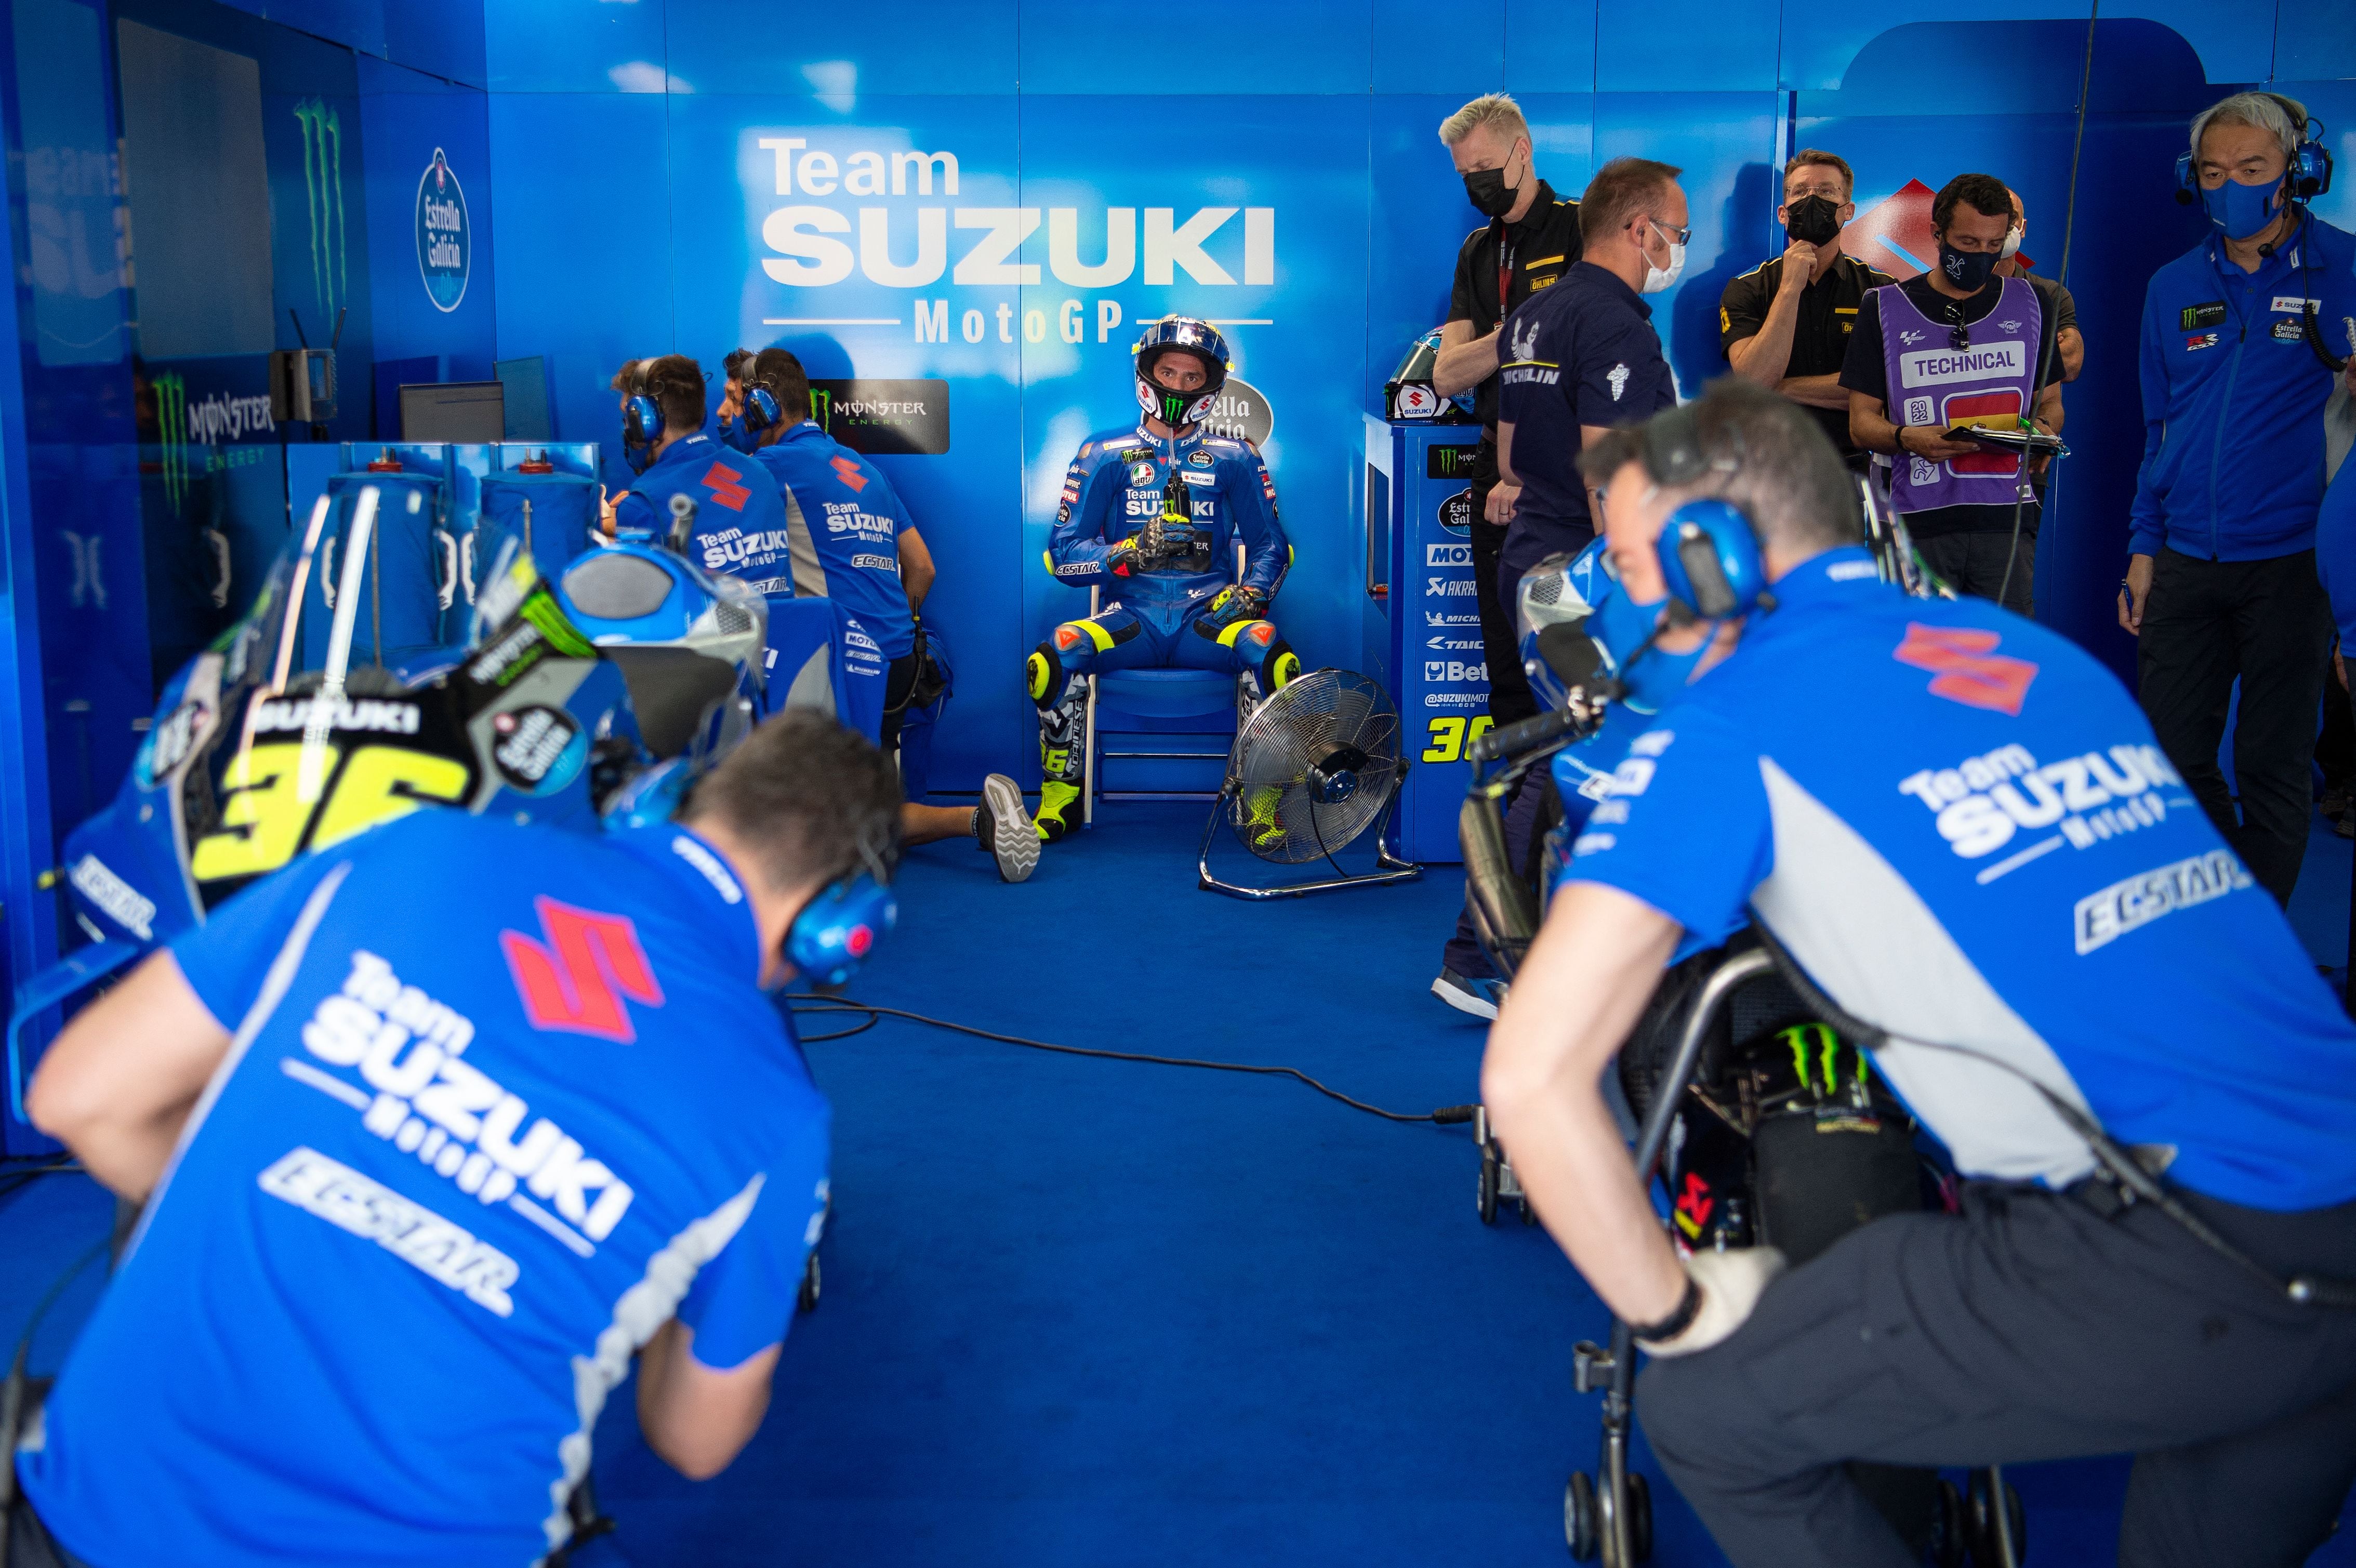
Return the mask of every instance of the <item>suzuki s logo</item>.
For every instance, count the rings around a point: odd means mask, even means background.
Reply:
[[[868,481],[861,472],[857,463],[847,457],[839,455],[830,464],[841,481],[855,494],[862,491]]]
[[[1906,638],[1891,656],[1899,662],[1937,673],[1928,687],[1933,694],[1970,706],[2017,717],[2040,667],[2035,663],[1995,653],[2001,635],[1994,632],[1961,627],[1941,628],[1909,623]]]
[[[700,483],[712,492],[713,502],[733,510],[742,512],[752,493],[739,483],[742,475],[723,464],[715,462]]]
[[[627,917],[584,911],[541,895],[534,900],[545,943],[510,929],[500,933],[501,946],[529,1021],[541,1030],[580,1033],[621,1043],[633,1042],[636,1034],[625,999],[659,1008],[665,997]]]

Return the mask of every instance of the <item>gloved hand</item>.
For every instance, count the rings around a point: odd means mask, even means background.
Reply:
[[[1676,1337],[1657,1343],[1639,1341],[1642,1348],[1655,1358],[1692,1354],[1716,1345],[1732,1335],[1752,1312],[1768,1284],[1787,1266],[1784,1255],[1773,1247],[1753,1247],[1697,1253],[1684,1261],[1686,1270],[1703,1293],[1695,1319]]]
[[[1205,618],[1211,625],[1221,628],[1237,623],[1260,619],[1264,614],[1268,602],[1265,595],[1256,589],[1237,584],[1223,590],[1205,613]]]
[[[1128,576],[1140,563],[1143,554],[1141,536],[1132,535],[1115,545],[1105,559],[1104,568],[1108,573],[1117,576]]]

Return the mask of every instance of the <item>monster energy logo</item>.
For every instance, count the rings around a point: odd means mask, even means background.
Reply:
[[[188,450],[192,443],[209,446],[264,435],[274,430],[266,396],[236,396],[212,391],[191,404],[182,375],[175,371],[155,376],[153,383],[163,480],[170,507],[177,514],[187,496],[190,475]],[[209,456],[206,467],[216,466],[216,460]]]
[[[1803,1089],[1815,1089],[1810,1052],[1815,1052],[1822,1074],[1821,1093],[1829,1093],[1838,1086],[1840,1052],[1843,1043],[1836,1032],[1828,1026],[1819,1021],[1788,1027],[1778,1031],[1776,1036],[1791,1051],[1795,1070]],[[1867,1082],[1869,1070],[1864,1051],[1857,1051],[1855,1083],[1861,1085]]]
[[[154,383],[160,441],[162,475],[167,499],[176,515],[186,498],[188,482],[186,447],[188,440],[185,386],[181,376],[172,372],[156,378]]]
[[[831,394],[830,389],[813,387],[809,389],[812,418],[821,430],[830,434],[830,418]]]
[[[340,123],[336,111],[320,99],[299,101],[293,111],[302,127],[315,291],[321,311],[331,317],[341,302],[348,301],[347,232],[340,167]]]

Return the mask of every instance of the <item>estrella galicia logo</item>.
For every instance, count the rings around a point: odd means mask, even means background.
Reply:
[[[1473,514],[1472,490],[1468,487],[1442,499],[1438,509],[1438,517],[1443,528],[1453,536],[1469,536]]]
[[[425,289],[437,309],[445,313],[455,310],[466,292],[470,270],[471,238],[464,196],[455,174],[450,171],[444,150],[437,147],[418,187],[415,232],[419,264]]]

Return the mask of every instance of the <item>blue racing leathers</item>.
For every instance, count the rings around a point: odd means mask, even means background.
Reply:
[[[1041,713],[1043,765],[1047,781],[1071,786],[1080,778],[1081,675],[1089,671],[1173,667],[1243,672],[1255,677],[1263,694],[1279,688],[1298,674],[1299,661],[1263,613],[1290,565],[1290,548],[1279,521],[1273,483],[1251,444],[1194,427],[1173,438],[1154,436],[1141,427],[1100,432],[1084,443],[1067,472],[1045,560],[1059,582],[1105,588],[1108,601],[1092,617],[1059,624],[1028,658],[1027,687]],[[1241,577],[1234,570],[1237,542],[1246,552]]]
[[[2162,547],[2203,560],[2256,561],[2310,549],[2325,483],[2324,408],[2337,379],[2309,348],[2302,318],[2311,301],[2326,348],[2342,357],[2356,348],[2356,239],[2311,217],[2253,273],[2229,261],[2216,235],[2158,271],[2148,286],[2142,322],[2140,364],[2147,440],[2130,519],[2132,552],[2155,556]]]

